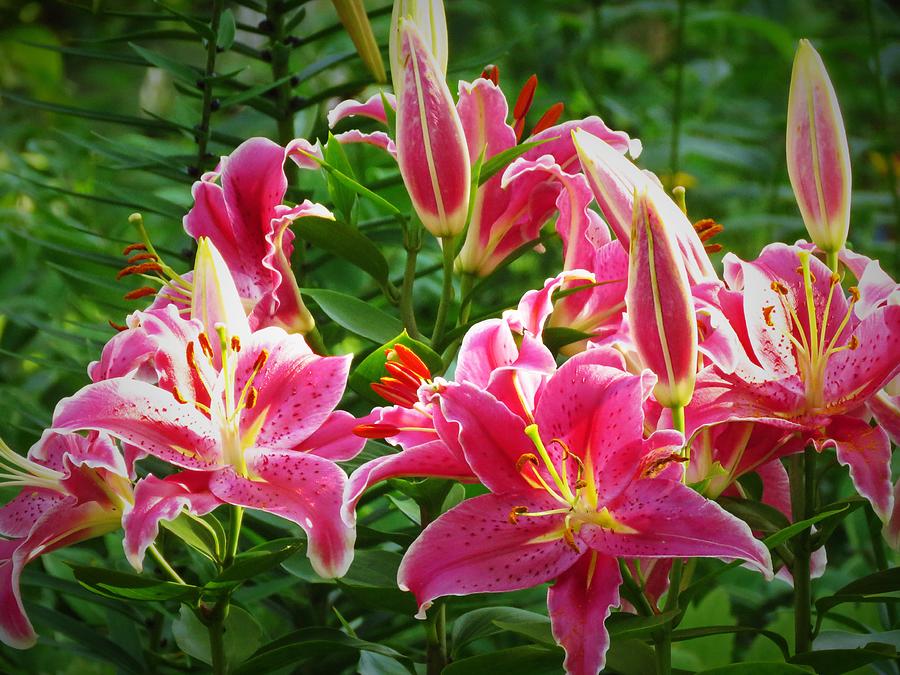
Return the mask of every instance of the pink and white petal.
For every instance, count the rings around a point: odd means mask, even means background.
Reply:
[[[516,145],[515,130],[506,122],[508,115],[508,104],[502,90],[490,80],[479,78],[472,82],[460,81],[457,109],[466,139],[470,161],[474,164],[483,153],[485,162],[495,155]]]
[[[208,469],[220,466],[222,455],[219,439],[209,420],[191,404],[179,404],[171,394],[157,387],[127,378],[115,378],[86,386],[74,395],[59,402],[54,413],[53,430],[59,432],[90,430],[104,432],[174,465],[188,469]]]
[[[895,550],[900,549],[900,480],[894,485],[893,494],[894,504],[891,516],[884,528],[884,535],[889,545]]]
[[[45,513],[55,507],[67,497],[63,493],[45,488],[26,488],[6,504],[0,508],[0,536],[12,538],[20,538],[26,536]]]
[[[324,160],[321,145],[317,140],[314,144],[303,138],[298,138],[293,140],[286,146],[285,151],[286,156],[292,160],[299,168],[317,171],[321,169],[320,162]]]
[[[869,399],[868,406],[878,424],[887,432],[893,443],[900,444],[900,395],[893,395],[889,394],[890,386]]]
[[[341,516],[342,498],[347,479],[346,475],[334,462],[308,453],[253,448],[244,453],[251,478],[240,477],[229,468],[214,474],[210,481],[210,491],[224,502],[258,510],[280,516],[297,524],[306,532],[308,540],[308,556],[315,571],[324,578],[336,578],[344,575],[352,562],[356,529],[345,524]]]
[[[845,415],[834,417],[825,430],[826,439],[814,441],[819,451],[834,447],[839,464],[848,467],[851,478],[858,493],[870,502],[876,514],[885,522],[889,520],[893,507],[893,498],[891,480],[891,444],[886,432],[881,427],[871,427],[863,420]]]
[[[840,412],[849,410],[868,400],[893,380],[900,372],[900,305],[891,305],[875,311],[860,322],[850,337],[837,343],[846,344],[855,337],[857,346],[852,349],[845,349],[831,355],[826,365],[824,388],[824,400],[831,411]]]
[[[563,170],[573,172],[578,170],[578,160],[571,133],[577,129],[581,129],[603,140],[621,154],[630,153],[635,160],[641,153],[641,142],[637,139],[631,139],[626,132],[611,130],[599,117],[591,116],[583,119],[564,122],[546,129],[528,139],[528,142],[546,141],[524,153],[523,158],[532,159],[544,154],[551,154]]]
[[[436,440],[409,448],[398,453],[379,457],[363,464],[350,475],[344,494],[343,516],[346,522],[351,523],[355,522],[354,510],[361,496],[370,487],[387,479],[402,477],[432,477],[463,481],[470,481],[474,479],[474,475],[468,465],[452,453],[442,441]]]
[[[754,537],[748,525],[725,511],[716,503],[706,499],[680,482],[656,478],[635,481],[619,499],[606,505],[619,527],[613,529],[586,524],[581,531],[581,537],[589,546],[610,556],[623,557],[715,557],[727,560],[742,559],[769,578],[773,575],[771,558],[767,548]]]
[[[307,452],[334,461],[346,461],[354,458],[362,449],[365,444],[365,439],[354,434],[353,429],[360,424],[359,420],[349,413],[341,410],[337,410],[331,413],[319,428],[293,449],[300,452]]]
[[[592,273],[584,270],[566,270],[555,277],[546,279],[543,288],[527,291],[522,297],[516,309],[504,312],[503,319],[509,323],[511,328],[518,332],[526,331],[536,336],[541,336],[543,329],[548,318],[554,311],[552,297],[555,292],[567,284],[576,285],[594,284],[595,278]]]
[[[509,521],[512,508],[525,507],[533,513],[557,508],[560,504],[542,492],[532,491],[528,493],[501,495],[486,494],[467,500],[442,515],[427,527],[406,552],[398,571],[398,584],[401,589],[413,592],[419,607],[418,617],[422,618],[434,599],[441,596],[517,590],[543,583],[558,576],[573,565],[580,556],[562,540],[563,517],[520,517],[515,524]]]
[[[483,388],[487,387],[492,373],[498,368],[513,364],[519,356],[519,349],[508,324],[503,319],[490,319],[478,323],[467,331],[463,339],[458,356],[455,378],[458,382],[467,382]]]
[[[433,411],[435,406],[430,404],[411,408],[407,408],[399,405],[395,406],[375,408],[370,416],[368,423],[381,424],[391,428],[397,432],[385,439],[387,443],[407,449],[437,440],[439,436],[434,424]]]
[[[328,112],[327,117],[329,127],[334,128],[341,120],[355,116],[366,117],[387,125],[387,118],[384,106],[385,100],[394,111],[396,107],[396,100],[394,94],[384,92],[380,92],[373,95],[363,103],[352,99],[342,101]]]
[[[135,375],[144,372],[141,368],[151,361],[155,348],[155,344],[139,324],[115,334],[103,348],[100,359],[91,363],[88,367],[88,374],[93,382],[116,377]],[[127,319],[129,324],[140,314],[136,313]]]
[[[446,419],[459,425],[459,441],[471,470],[487,488],[496,493],[521,492],[531,487],[516,467],[522,455],[535,452],[534,447],[524,432],[526,423],[489,393],[469,383],[449,384],[441,397],[441,408]]]
[[[610,642],[605,623],[613,608],[620,606],[619,588],[622,579],[617,560],[593,550],[581,556],[573,566],[559,576],[548,592],[548,607],[554,639],[565,649],[566,655],[564,664],[566,672],[571,675],[596,675],[604,666],[606,653]]]
[[[4,608],[0,616],[0,642],[15,649],[28,649],[36,643],[37,637],[32,625],[26,614],[21,598],[19,586],[19,580],[22,569],[21,563],[16,560],[15,555],[16,548],[21,544],[21,540],[0,540],[0,607]]]
[[[240,351],[235,384],[235,400],[245,388],[257,362],[263,352],[267,353],[264,364],[251,382],[259,393],[253,409],[243,411],[240,422],[242,434],[257,433],[255,439],[245,439],[246,443],[280,449],[290,449],[302,443],[325,422],[340,401],[345,388],[351,357],[321,357],[314,354],[300,335],[289,335],[279,328],[272,327],[254,332]]]
[[[397,151],[395,143],[388,134],[382,131],[368,132],[364,132],[357,130],[351,130],[334,135],[334,139],[341,144],[356,144],[360,143],[374,146],[383,150],[389,154],[395,159],[397,158]]]
[[[138,571],[142,571],[142,563],[146,550],[157,538],[160,520],[173,521],[185,510],[196,516],[205,515],[223,503],[209,491],[210,472],[184,471],[161,479],[149,474],[135,485],[134,504],[127,508],[122,521],[124,532],[123,545],[126,557],[132,566]]]

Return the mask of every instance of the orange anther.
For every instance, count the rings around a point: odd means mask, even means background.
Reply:
[[[767,326],[772,327],[774,326],[771,317],[774,307],[775,306],[770,306],[772,305],[763,307],[763,317],[765,322]]]
[[[129,258],[126,262],[130,265],[135,264],[143,260],[147,260],[158,261],[158,258],[154,254],[145,252],[146,253],[138,253]]]
[[[232,351],[236,352],[236,353],[241,351],[241,344],[240,340],[238,336],[232,336],[231,341],[231,347]]]
[[[130,265],[120,270],[116,277],[117,280],[129,275],[136,274],[144,274],[150,272],[162,272],[162,267],[157,262],[148,262],[135,265]]]
[[[125,294],[123,297],[126,300],[134,300],[142,298],[148,296],[156,294],[157,290],[156,288],[146,286],[131,291]]]
[[[526,513],[528,509],[526,506],[515,506],[510,512],[508,516],[508,522],[511,524],[517,524],[519,516]]]
[[[859,346],[859,340],[857,336],[853,335],[847,345],[848,349],[853,350],[857,349]]]
[[[539,462],[537,456],[531,453],[523,453],[519,458],[516,463],[516,471],[521,472],[524,468],[526,464],[532,464],[536,466],[540,463]]]
[[[554,125],[560,118],[564,110],[564,104],[561,102],[557,102],[550,107],[542,116],[535,125],[531,133],[532,136],[537,134]]]
[[[147,249],[146,244],[138,242],[130,244],[125,247],[122,252],[123,255],[128,255],[134,251],[146,251]]]
[[[857,303],[860,299],[860,293],[858,288],[854,286],[848,287],[848,291],[851,297],[851,303]]]
[[[353,430],[354,434],[363,438],[378,439],[387,438],[396,435],[401,430],[394,425],[377,423],[375,424],[364,424],[356,426]]]
[[[787,287],[784,284],[777,280],[773,280],[771,284],[771,289],[777,293],[781,295],[787,295],[788,291]]]
[[[513,110],[513,115],[514,119],[524,118],[531,106],[533,102],[535,92],[538,82],[536,75],[532,75],[526,82],[521,91],[518,97]]]
[[[198,341],[203,352],[209,359],[213,359],[214,353],[210,342],[208,337],[205,332],[201,332],[198,336]]]
[[[128,327],[124,325],[118,324],[108,319],[107,321],[110,326],[111,327],[117,331],[120,332],[124,331],[128,329]]]
[[[246,405],[246,409],[253,409],[258,401],[258,395],[259,393],[256,387],[251,386],[248,395]]]

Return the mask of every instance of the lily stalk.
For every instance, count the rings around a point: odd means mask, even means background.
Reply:
[[[848,143],[841,113],[834,89],[821,58],[809,41],[804,39],[800,41],[794,61],[789,96],[786,150],[788,171],[793,190],[804,222],[812,241],[825,252],[831,269],[836,272],[838,252],[844,248],[848,235],[850,214],[851,173]]]

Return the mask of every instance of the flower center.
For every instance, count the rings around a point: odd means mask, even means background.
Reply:
[[[524,506],[516,506],[511,510],[508,518],[510,523],[517,524],[520,517],[562,517],[563,521],[560,528],[538,538],[534,542],[561,539],[576,552],[581,552],[575,538],[583,525],[588,524],[623,533],[634,532],[631,528],[617,521],[606,506],[601,507],[592,469],[559,438],[552,439],[551,444],[556,444],[563,450],[558,460],[554,461],[541,438],[536,423],[525,427],[525,433],[534,446],[537,453],[523,453],[516,463],[516,469],[532,488],[544,491],[561,504],[560,508],[536,512],[530,511]],[[550,481],[543,476],[542,469],[546,471]]]
[[[800,265],[796,271],[802,277],[807,311],[806,322],[801,321],[795,308],[796,300],[788,297],[788,288],[777,280],[772,282],[771,287],[780,297],[787,321],[785,336],[793,345],[800,376],[804,384],[807,406],[810,411],[820,410],[825,407],[824,388],[826,367],[830,357],[838,352],[856,349],[860,343],[855,335],[843,344],[838,344],[853,313],[853,307],[860,297],[857,287],[848,288],[851,296],[847,309],[832,337],[827,339],[828,328],[832,303],[835,293],[841,293],[839,274],[832,273],[829,280],[829,288],[820,323],[817,316],[813,284],[817,282],[810,268],[810,253],[805,251],[799,254]],[[765,306],[763,310],[763,317],[767,325],[774,326],[771,316],[774,306]]]

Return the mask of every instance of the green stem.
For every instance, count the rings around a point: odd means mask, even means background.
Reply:
[[[794,582],[794,606],[795,650],[796,654],[810,651],[812,634],[811,619],[810,537],[811,529],[807,528],[794,538],[794,563],[792,571]],[[803,454],[794,455],[791,459],[790,472],[790,486],[793,520],[795,522],[809,518],[813,507],[815,483],[814,471],[815,465],[815,451],[808,447]]]
[[[439,599],[431,609],[429,617],[429,625],[427,629],[426,664],[426,675],[440,675],[447,663],[446,620],[446,604]]]
[[[653,636],[657,675],[670,675],[671,671],[671,631],[667,629],[656,632]]]
[[[402,322],[408,334],[415,339],[421,338],[417,325],[414,306],[414,286],[416,275],[417,256],[422,244],[421,237],[422,229],[421,224],[414,218],[412,222],[408,223],[404,230],[404,246],[406,250],[406,260],[400,295],[399,306]]]
[[[328,355],[328,351],[318,327],[314,326],[304,337],[310,348],[317,354],[325,356]]]
[[[672,416],[672,428],[683,433],[685,430],[685,419],[684,406],[677,405],[670,408]]]
[[[468,320],[471,312],[472,302],[472,296],[471,291],[476,277],[471,273],[466,272],[462,275],[460,291],[460,296],[461,300],[459,317],[456,325],[464,325]]]
[[[171,566],[154,544],[150,544],[148,551],[154,559],[157,564],[174,582],[183,585],[187,584],[184,580]]]
[[[205,621],[208,631],[213,675],[226,675],[228,668],[224,646],[224,622],[228,615],[230,607],[230,593],[228,593],[214,605]],[[233,505],[231,509],[226,547],[226,552],[222,568],[227,569],[232,565],[237,554],[243,517],[243,507]]]
[[[225,675],[227,672],[227,664],[224,646],[224,617],[212,621],[208,626],[212,671],[214,675]]]
[[[826,251],[826,263],[829,268],[834,272],[838,272],[839,261],[838,258],[838,251]]]
[[[266,17],[272,26],[269,44],[269,51],[271,55],[271,69],[273,81],[277,81],[288,76],[290,69],[290,47],[284,42],[287,36],[285,30],[284,11],[285,3],[281,0],[268,0],[266,7]],[[276,121],[279,144],[285,146],[295,137],[294,120],[294,112],[292,108],[292,86],[289,80],[275,88],[276,104],[278,115]],[[297,175],[297,166],[292,162],[286,162],[285,171],[289,186],[295,182]]]
[[[210,122],[212,111],[212,104],[213,98],[212,93],[213,85],[208,79],[214,75],[217,52],[217,42],[216,38],[218,34],[221,16],[224,8],[224,0],[214,0],[210,26],[213,37],[208,41],[204,74],[206,78],[203,82],[202,93],[201,118],[197,131],[197,137],[198,153],[196,166],[198,179],[202,175],[205,169],[206,158],[210,134]]]
[[[866,515],[867,525],[877,571],[884,571],[888,569],[889,565],[884,543],[882,531],[882,524],[879,518],[870,507],[866,507],[865,511]],[[894,603],[889,602],[883,604],[886,610],[887,624],[886,628],[890,629],[896,625],[897,619],[897,611]]]
[[[684,48],[686,0],[678,0],[675,54],[676,58],[676,77],[674,85],[673,98],[672,131],[670,154],[670,171],[673,182],[680,168],[680,139],[683,99],[684,77]]]
[[[444,335],[447,313],[453,297],[453,264],[455,256],[455,236],[441,237],[443,266],[443,285],[432,338],[432,344],[436,349],[440,349],[440,344]]]

